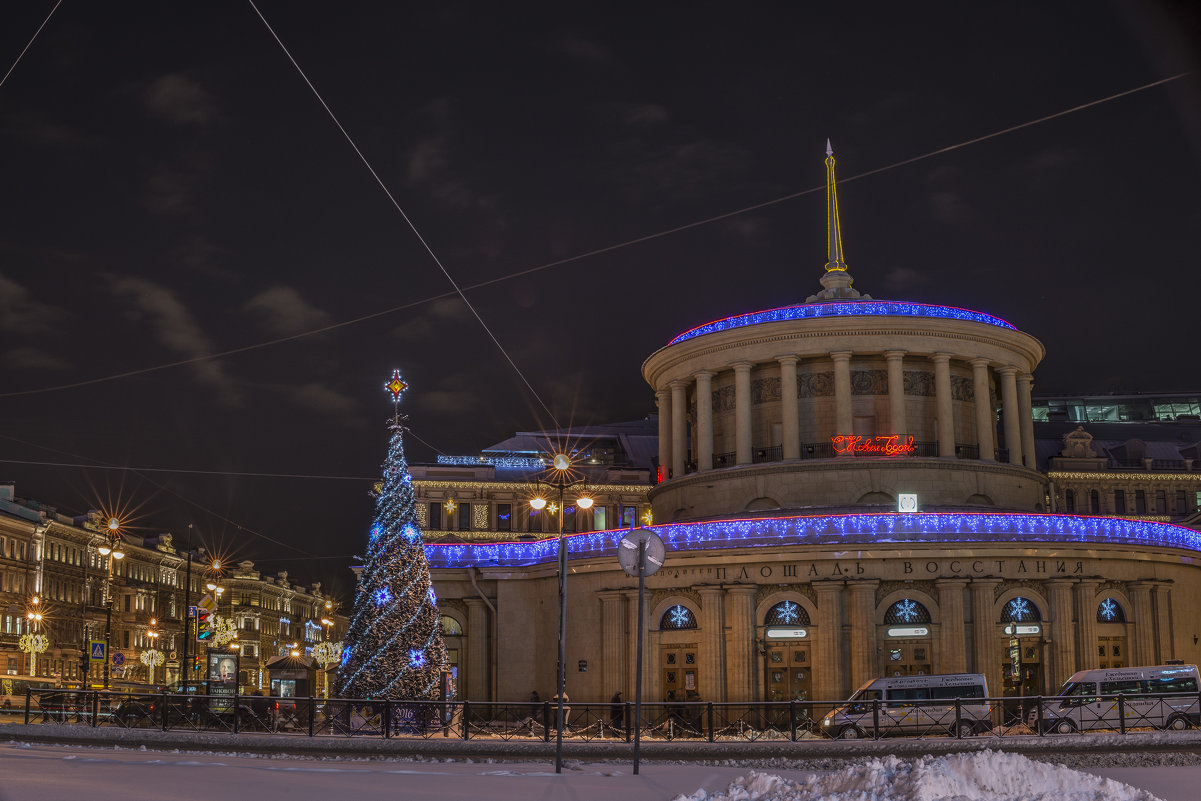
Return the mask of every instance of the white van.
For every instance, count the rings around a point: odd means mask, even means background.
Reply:
[[[966,737],[991,727],[986,680],[983,674],[946,674],[880,678],[867,682],[843,705],[836,708],[822,719],[822,732],[831,737],[849,739],[867,736],[879,735],[945,733]]]
[[[1035,708],[1027,713],[1027,724],[1046,732],[1066,733],[1099,729],[1118,729],[1124,724],[1127,728],[1152,727],[1164,729],[1184,729],[1198,726],[1200,722],[1198,669],[1196,665],[1174,665],[1088,670],[1074,673],[1064,685],[1058,697],[1043,702],[1041,721]]]

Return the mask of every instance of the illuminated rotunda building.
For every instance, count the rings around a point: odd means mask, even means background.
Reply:
[[[1193,529],[1147,521],[1051,513],[1048,478],[1037,470],[1031,406],[1032,375],[1045,354],[1041,342],[995,316],[959,308],[873,299],[856,290],[842,251],[833,155],[827,147],[828,256],[820,290],[800,304],[717,320],[680,334],[645,360],[642,370],[659,403],[658,481],[649,491],[655,530],[668,546],[665,567],[649,579],[643,684],[646,699],[685,698],[690,690],[707,701],[836,700],[873,677],[925,673],[984,672],[992,695],[1049,693],[1078,669],[1198,661],[1201,538]],[[534,689],[549,698],[555,685],[557,623],[556,540],[501,544],[453,543],[426,545],[444,615],[463,608],[460,693],[473,699],[526,700]],[[615,554],[621,530],[572,534],[568,540],[567,687],[572,699],[606,700],[619,690],[632,700],[637,640],[637,582],[620,571]]]

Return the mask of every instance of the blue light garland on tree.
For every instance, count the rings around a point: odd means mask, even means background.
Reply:
[[[356,698],[432,699],[438,697],[440,678],[447,669],[447,655],[439,623],[438,611],[417,519],[415,497],[404,452],[402,418],[398,411],[399,396],[407,387],[396,370],[385,387],[392,395],[396,411],[389,425],[391,436],[382,479],[376,497],[376,520],[370,530],[366,558],[357,587],[354,610],[346,637],[346,646],[336,686],[338,696]]]

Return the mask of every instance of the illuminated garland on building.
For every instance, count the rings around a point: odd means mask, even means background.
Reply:
[[[806,304],[771,309],[717,320],[681,333],[667,344],[671,345],[710,333],[769,323],[828,317],[873,316],[902,316],[964,320],[1016,330],[1013,325],[992,315],[955,307],[896,301],[849,301]]]
[[[491,466],[503,470],[531,470],[540,471],[545,469],[548,463],[546,459],[539,457],[513,457],[481,455],[477,456],[457,456],[440,454],[436,458],[438,464],[460,466]]]
[[[663,540],[669,551],[691,551],[796,545],[829,545],[840,546],[877,544],[1026,542],[1112,544],[1186,549],[1201,552],[1201,533],[1178,525],[1108,517],[1014,513],[879,513],[742,519],[696,523],[679,523],[651,527]],[[473,566],[523,566],[553,563],[557,557],[557,539],[504,543],[427,543],[424,547],[431,567],[458,568]],[[618,543],[628,529],[565,535],[568,558],[616,557]]]

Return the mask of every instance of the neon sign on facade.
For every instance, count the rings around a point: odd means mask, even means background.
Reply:
[[[894,457],[914,454],[916,448],[913,435],[902,438],[900,435],[882,435],[871,437],[855,435],[839,435],[831,438],[833,451],[839,455],[858,455]]]

